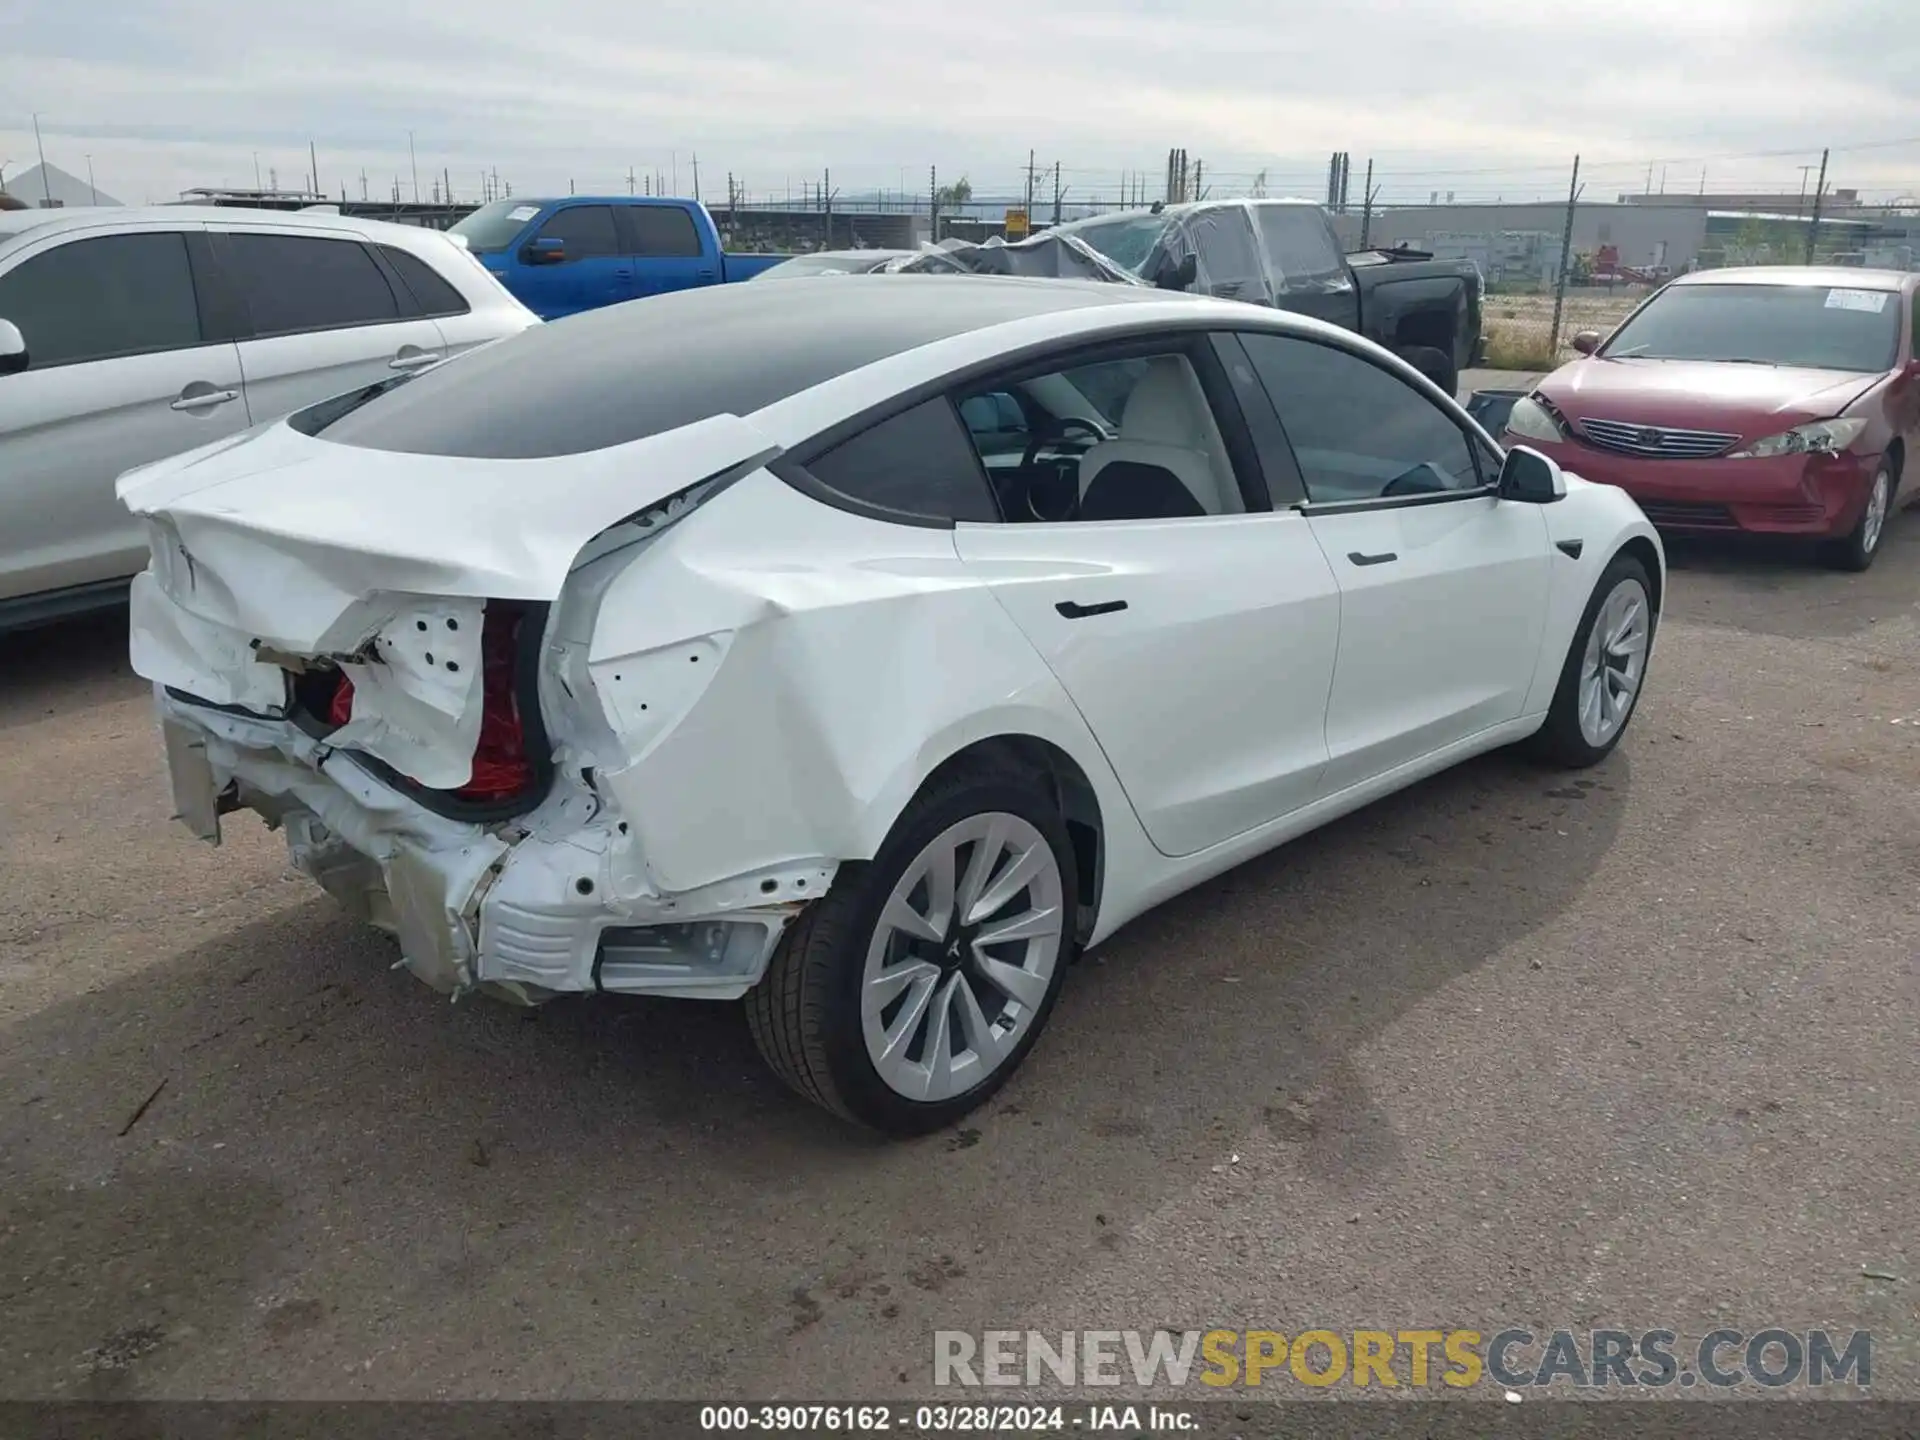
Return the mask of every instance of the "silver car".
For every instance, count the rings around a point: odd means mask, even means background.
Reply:
[[[434,230],[320,213],[168,206],[0,212],[0,629],[26,625],[118,600],[147,557],[144,531],[115,499],[114,479],[130,468],[230,436],[321,400],[424,367],[540,322],[457,242]]]

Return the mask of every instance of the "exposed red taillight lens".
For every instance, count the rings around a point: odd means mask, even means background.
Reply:
[[[508,799],[524,791],[533,781],[533,765],[527,755],[515,675],[519,631],[523,617],[520,612],[502,612],[490,605],[485,614],[481,644],[483,667],[483,713],[470,782],[453,792],[462,798],[480,800]]]
[[[450,793],[461,799],[490,802],[512,798],[527,789],[533,782],[533,766],[526,749],[515,676],[518,635],[523,616],[519,611],[501,611],[490,605],[485,612],[481,642],[483,681],[483,714],[469,782]],[[350,679],[342,673],[329,700],[327,720],[336,727],[346,724],[351,717],[354,688]]]

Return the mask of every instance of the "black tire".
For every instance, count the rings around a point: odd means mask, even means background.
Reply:
[[[1072,845],[1046,779],[997,762],[960,768],[930,784],[906,809],[871,862],[843,864],[829,893],[803,913],[783,937],[761,982],[744,999],[754,1043],[773,1071],[800,1095],[849,1120],[897,1136],[919,1135],[951,1124],[986,1101],[1016,1071],[1046,1025],[1072,955],[1077,876]],[[944,831],[970,817],[998,812],[1013,814],[1033,825],[1051,847],[1062,880],[1064,931],[1050,982],[1030,1024],[1006,1059],[971,1089],[936,1103],[912,1100],[887,1085],[868,1054],[860,1016],[860,989],[867,950],[885,903],[909,865]]]
[[[1399,352],[1401,358],[1431,380],[1451,398],[1458,398],[1458,370],[1451,356],[1438,348],[1414,346],[1402,348]]]
[[[1594,746],[1583,732],[1579,717],[1581,668],[1588,643],[1603,605],[1623,581],[1632,580],[1639,584],[1648,604],[1648,648],[1650,652],[1659,617],[1652,604],[1653,585],[1645,565],[1633,555],[1619,554],[1612,559],[1597,581],[1568,651],[1545,723],[1527,742],[1527,749],[1540,761],[1573,770],[1592,767],[1613,751],[1630,724],[1647,676],[1645,670],[1629,704],[1627,714],[1604,743]]]
[[[1862,515],[1849,535],[1826,543],[1821,550],[1822,559],[1833,568],[1854,573],[1863,572],[1871,566],[1883,542],[1886,525],[1891,520],[1894,508],[1895,482],[1890,462],[1883,456],[1877,466],[1873,482],[1874,487],[1885,486],[1880,525],[1872,534],[1868,533],[1872,508],[1870,491],[1869,503],[1863,507]]]

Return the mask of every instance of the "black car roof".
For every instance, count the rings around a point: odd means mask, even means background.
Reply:
[[[1161,292],[1118,285],[973,276],[874,275],[797,278],[774,285],[726,285],[628,302],[529,329],[418,376],[342,413],[335,400],[294,417],[296,426],[334,442],[387,451],[481,458],[532,458],[581,453],[621,445],[719,414],[748,414],[849,371],[952,336],[1038,315],[1166,298]]]

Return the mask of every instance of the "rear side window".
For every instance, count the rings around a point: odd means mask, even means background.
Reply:
[[[0,277],[0,314],[23,332],[32,369],[191,347],[203,341],[184,236],[177,233],[149,233],[76,240],[31,258]]]
[[[395,271],[417,304],[417,313],[431,318],[467,314],[470,308],[464,297],[426,262],[404,250],[384,245],[379,247],[382,256]]]
[[[612,209],[605,205],[584,205],[564,208],[553,215],[542,227],[538,239],[560,239],[564,244],[566,261],[616,256],[622,253],[615,226]]]
[[[223,236],[224,259],[246,306],[254,335],[258,338],[390,322],[400,318],[399,305],[379,265],[359,242],[302,236],[237,233]]]
[[[947,400],[938,397],[863,431],[808,462],[806,469],[828,488],[851,499],[909,515],[942,520],[994,522],[1000,517],[968,436]]]
[[[699,234],[689,213],[676,206],[630,206],[624,211],[631,228],[634,254],[645,256],[669,258],[699,257],[702,253]]]
[[[1271,263],[1288,287],[1323,283],[1342,277],[1344,262],[1318,213],[1303,206],[1270,204],[1254,206]]]

